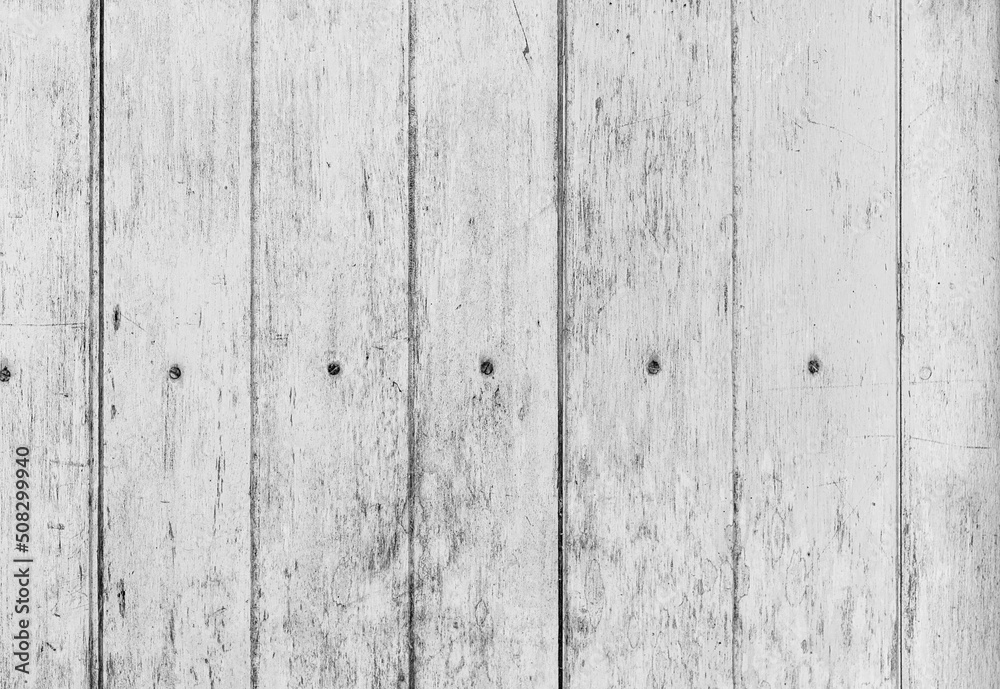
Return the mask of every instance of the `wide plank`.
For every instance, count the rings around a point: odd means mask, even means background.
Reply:
[[[3,532],[4,573],[0,580],[3,652],[0,656],[0,684],[6,687],[57,687],[70,689],[89,686],[91,559],[92,536],[89,503],[92,462],[90,400],[91,375],[90,186],[91,154],[91,2],[82,0],[41,3],[11,0],[0,6],[0,440],[0,522]],[[18,657],[22,640],[13,637],[25,630],[28,655]],[[28,577],[14,576],[26,568]]]
[[[246,687],[250,680],[250,103],[250,2],[165,0],[160,2],[104,2],[104,281],[102,641],[102,687]]]
[[[996,2],[928,3],[908,0],[902,4],[902,64],[901,101],[903,388],[903,670],[905,687],[994,687],[1000,674],[1000,542],[1000,467],[997,450],[1000,379],[1000,100],[1000,6]]]
[[[734,2],[735,319],[736,462],[733,489],[736,508],[734,684],[743,687],[882,687],[898,681],[898,431],[896,108],[897,9],[890,1],[823,3],[795,0],[765,7],[748,0]]]
[[[558,665],[557,406],[556,302],[557,289],[556,143],[557,3],[529,0],[512,3],[457,4],[446,0],[413,0],[410,6],[409,98],[411,118],[412,232],[411,236],[413,461],[413,659],[416,687],[556,687]]]
[[[313,1],[259,4],[255,27],[254,76],[257,171],[254,187],[254,557],[254,674],[257,687],[406,687],[409,675],[407,376],[407,106],[405,72],[408,22],[404,3],[376,3],[357,0],[335,3]]]
[[[565,566],[564,671],[567,688],[713,686],[731,685],[732,582],[729,539],[732,521],[731,258],[732,254],[730,2],[612,4],[595,0],[566,0],[566,88],[565,332],[564,337]]]

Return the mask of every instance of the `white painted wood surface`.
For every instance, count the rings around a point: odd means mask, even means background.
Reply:
[[[254,194],[255,354],[254,358],[255,588],[259,593],[254,607],[256,687],[399,687],[408,682],[409,548],[407,418],[407,128],[406,69],[407,18],[404,4],[355,1],[333,6],[328,2],[259,3],[255,34],[255,76],[257,173]]]
[[[735,685],[751,687],[807,686],[882,687],[897,684],[897,497],[898,493],[896,264],[897,258],[895,10],[892,2],[849,2],[826,6],[795,1],[765,12],[749,2],[737,2],[734,18],[734,90],[736,371],[736,584]]]
[[[90,3],[75,0],[57,3],[6,2],[0,8],[0,283],[0,511],[4,564],[0,587],[3,652],[0,656],[0,687],[88,687],[90,580],[90,363],[89,313],[90,296]],[[29,675],[14,670],[22,661],[12,655],[15,624],[29,620]],[[17,496],[17,447],[27,447],[27,508]],[[16,516],[28,512],[28,552],[13,551]],[[15,572],[26,564],[30,568],[27,616],[14,611],[25,604]],[[12,558],[33,559],[32,563],[12,564]]]
[[[732,602],[729,533],[732,524],[731,253],[730,15],[728,2],[623,6],[594,2],[568,2],[567,28],[566,127],[565,481],[566,643],[564,672],[567,687],[636,687],[723,686],[730,683]]]
[[[12,634],[13,449],[31,448],[35,672],[26,682],[0,659],[0,687],[992,687],[1000,673],[997,421],[1000,321],[1000,7],[995,2],[753,3],[748,0],[625,4],[578,0],[459,4],[446,0],[51,2],[0,1],[0,452],[0,528],[6,561],[0,588],[2,635]]]
[[[558,663],[557,404],[556,294],[557,290],[556,157],[557,14],[555,4],[539,0],[466,6],[440,0],[416,0],[411,6],[410,90],[413,169],[413,362],[413,626],[415,687],[554,687]]]
[[[250,652],[250,2],[134,2],[107,1],[104,8],[104,181],[105,187],[104,280],[103,508],[102,687],[241,687],[250,684]]]
[[[1000,552],[1000,469],[997,452],[1000,319],[1000,7],[997,3],[923,3],[906,0],[902,16],[902,205],[903,229],[902,296],[903,328],[902,391],[904,468],[902,528],[903,540],[902,624],[904,686],[992,688],[1000,677]]]

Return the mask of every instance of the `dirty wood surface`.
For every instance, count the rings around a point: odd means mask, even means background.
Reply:
[[[1000,466],[998,462],[998,385],[1000,374],[1000,92],[1000,7],[995,3],[926,4],[907,0],[903,5],[901,148],[902,210],[902,437],[903,495],[901,523],[903,561],[901,589],[904,685],[919,687],[992,687],[1000,676],[1000,610],[995,593],[1000,585]]]
[[[403,4],[343,2],[335,15],[324,2],[260,5],[255,37],[254,86],[257,173],[254,182],[254,249],[253,502],[254,558],[253,659],[258,687],[395,687],[407,681],[409,533],[407,502],[407,250],[405,45],[408,22]]]
[[[830,6],[796,0],[765,7],[747,0],[627,4],[578,0],[461,4],[446,0],[152,3],[0,0],[0,519],[7,565],[0,586],[4,638],[16,632],[17,447],[30,452],[31,675],[17,673],[10,651],[0,659],[0,687],[850,687],[991,687],[1000,672],[998,402],[1000,315],[1000,8],[994,3],[846,2]]]
[[[731,286],[732,231],[729,2],[623,8],[597,1],[570,3],[567,17],[565,299],[565,665],[566,687],[619,687],[722,686],[731,677],[732,583],[729,540],[732,521]]]
[[[787,2],[780,12],[762,12],[753,3],[737,1],[734,18],[735,318],[734,334],[736,442],[733,495],[737,515],[734,560],[736,621],[734,679],[738,686],[890,686],[897,682],[898,466],[897,417],[897,242],[895,12],[892,2],[837,4],[821,11],[808,2]]]
[[[30,2],[8,2],[0,7],[0,268],[0,494],[4,563],[0,589],[3,652],[0,656],[0,686],[88,687],[89,675],[91,580],[90,444],[92,436],[90,394],[94,369],[89,358],[96,350],[90,331],[91,189],[91,20],[89,3],[77,0],[51,4],[43,9]],[[15,658],[13,638],[27,619],[31,641],[29,658]]]
[[[100,666],[102,687],[247,686],[250,680],[250,264],[250,4],[211,0],[196,4],[173,0],[160,3],[106,2],[104,8],[103,73],[103,336],[102,401]]]
[[[556,207],[557,15],[554,3],[532,0],[511,4],[463,6],[441,0],[424,0],[411,4],[409,84],[412,182],[411,271],[413,530],[413,683],[426,687],[496,687],[555,686],[558,671],[557,334],[557,218]]]

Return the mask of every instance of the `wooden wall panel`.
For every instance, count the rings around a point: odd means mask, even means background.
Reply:
[[[0,664],[0,685],[12,687],[88,687],[89,608],[91,577],[89,498],[90,479],[89,370],[90,235],[89,224],[91,30],[89,1],[68,0],[43,4],[11,0],[0,8],[0,274],[0,496],[4,573],[0,580],[0,620],[4,641]],[[30,660],[25,674],[14,669],[24,661],[13,656],[13,638],[22,620],[28,620]],[[26,553],[14,550],[15,526],[26,512],[29,527]],[[14,613],[24,601],[15,571],[29,567],[28,614]],[[17,493],[18,478],[27,481],[27,509]],[[16,465],[18,446],[28,448],[27,467]],[[14,558],[34,561],[13,563]]]
[[[897,256],[895,6],[889,1],[821,4],[794,0],[766,10],[744,0],[734,4],[734,144],[736,207],[736,453],[735,499],[737,508],[736,583],[736,685],[749,687],[812,686],[882,687],[897,681],[898,371],[896,276]]]
[[[1000,676],[1000,542],[1000,466],[997,461],[1000,312],[1000,8],[997,3],[922,3],[906,0],[902,16],[902,176],[903,450],[903,601],[904,685],[915,687],[992,687]]]
[[[0,8],[0,522],[12,534],[17,516],[15,448],[30,448],[33,674],[19,678],[7,652],[0,661],[0,685],[16,687],[350,687],[992,686],[1000,672],[997,427],[1000,368],[1000,6],[922,1],[616,3],[578,0],[457,3],[450,0],[249,1],[5,0]],[[3,634],[14,633],[15,577],[0,577]]]
[[[250,391],[250,2],[168,0],[155,3],[109,0],[104,4],[105,124],[104,348],[103,585],[103,687],[204,686],[247,687],[250,677],[250,551],[249,547]]]
[[[557,20],[555,3],[531,0],[508,4],[414,0],[411,6],[410,98],[412,119],[413,244],[412,289],[414,446],[413,619],[415,686],[555,687],[557,672],[557,389],[556,302],[557,294],[556,141]]]
[[[731,683],[731,570],[728,535],[732,525],[731,268],[731,150],[730,27],[728,2],[628,5],[567,0],[565,303],[565,557],[566,565],[565,670],[567,687],[628,687],[723,686]]]
[[[408,592],[409,550],[407,420],[407,130],[406,69],[407,19],[405,3],[357,2],[292,2],[260,3],[255,46],[256,131],[259,168],[255,186],[255,405],[253,426],[255,455],[255,662],[257,687],[405,687],[408,677]]]

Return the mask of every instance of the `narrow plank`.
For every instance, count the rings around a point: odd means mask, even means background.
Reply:
[[[141,3],[107,0],[105,7],[105,73],[104,416],[103,687],[248,686],[250,677],[249,627],[250,311],[250,4],[218,1]]]
[[[993,687],[1000,676],[1000,606],[995,595],[1000,585],[1000,467],[997,460],[1000,315],[1000,152],[1000,6],[996,3],[922,3],[909,0],[903,3],[901,92],[903,387],[903,624],[905,685],[916,687]]]
[[[0,306],[0,511],[3,536],[4,577],[0,577],[4,647],[0,667],[4,687],[86,687],[89,674],[90,515],[88,506],[90,477],[89,393],[90,143],[90,2],[79,0],[45,3],[10,0],[0,8]],[[28,620],[28,658],[14,658],[13,638],[23,620]],[[15,570],[29,567],[27,612],[14,610],[25,605]],[[17,523],[28,523],[27,553],[14,550]],[[27,467],[16,465],[17,447],[27,448]],[[27,501],[17,497],[18,478],[27,481]],[[14,557],[33,559],[31,563],[12,564]]]
[[[737,511],[735,684],[750,687],[809,686],[883,687],[898,680],[897,643],[898,490],[896,265],[897,261],[895,5],[888,0],[823,4],[794,0],[767,8],[739,0],[734,9],[734,147],[736,198],[736,473],[734,482]]]
[[[529,0],[506,4],[459,5],[445,0],[416,0],[411,7],[414,218],[413,315],[414,502],[414,667],[416,687],[555,687],[557,679],[557,357],[556,348],[557,252],[556,191],[557,3]]]
[[[262,3],[258,12],[254,61],[259,171],[255,186],[255,473],[255,561],[258,602],[255,607],[257,687],[405,687],[408,679],[409,553],[407,419],[407,104],[405,82],[407,30],[406,3],[375,3],[352,0],[334,6],[327,2]]]
[[[724,686],[731,683],[731,573],[729,537],[732,521],[732,420],[730,283],[732,246],[730,36],[729,2],[622,5],[592,0],[567,2],[566,170],[565,519],[566,583],[565,671],[568,687],[629,687]]]

